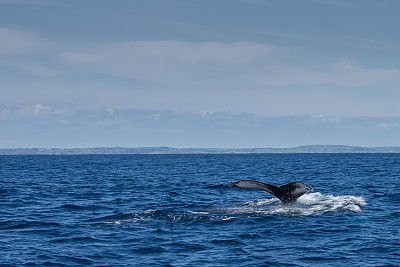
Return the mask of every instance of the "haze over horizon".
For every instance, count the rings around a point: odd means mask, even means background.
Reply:
[[[312,144],[337,144],[361,146],[400,146],[400,62],[398,58],[400,47],[398,31],[400,2],[392,0],[383,1],[369,0],[191,0],[138,0],[132,1],[78,0],[0,0],[0,148],[35,147],[96,147],[107,146],[140,147],[146,146],[243,148],[248,147],[290,147]]]

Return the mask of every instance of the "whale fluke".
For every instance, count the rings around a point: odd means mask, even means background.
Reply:
[[[238,180],[240,181],[230,182],[229,184],[236,187],[251,188],[265,191],[273,195],[281,200],[285,204],[291,203],[297,200],[301,196],[308,192],[313,191],[313,189],[306,184],[302,182],[297,181],[282,185],[280,187],[262,182],[253,180]]]

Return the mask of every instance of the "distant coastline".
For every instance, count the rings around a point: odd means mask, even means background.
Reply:
[[[400,146],[384,147],[365,147],[341,145],[306,145],[289,148],[182,148],[160,147],[137,147],[133,148],[121,147],[107,147],[85,148],[8,148],[0,149],[0,155],[68,155],[91,154],[246,154],[291,153],[400,153]]]

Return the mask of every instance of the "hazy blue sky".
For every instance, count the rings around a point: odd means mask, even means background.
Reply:
[[[112,146],[237,147],[283,147],[310,144],[341,144],[371,146],[400,145],[400,15],[400,1],[392,0],[106,0],[0,0],[0,147],[75,147]]]

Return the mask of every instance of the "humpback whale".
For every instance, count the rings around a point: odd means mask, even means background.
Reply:
[[[262,182],[253,180],[238,180],[240,181],[230,182],[229,184],[236,187],[251,188],[265,191],[273,195],[282,201],[282,203],[286,204],[294,202],[301,196],[306,193],[314,190],[306,184],[302,182],[297,181],[282,185],[280,187]]]

